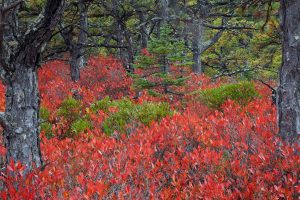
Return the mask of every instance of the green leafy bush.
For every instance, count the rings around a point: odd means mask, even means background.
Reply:
[[[223,85],[217,88],[210,89],[204,90],[200,92],[200,97],[201,101],[205,103],[208,106],[215,109],[219,109],[222,105],[226,101],[230,99],[241,105],[245,105],[251,101],[255,98],[259,96],[258,92],[256,91],[253,83],[245,81],[240,82],[235,84],[231,84]]]
[[[47,108],[41,107],[39,113],[39,115],[41,120],[40,127],[41,129],[45,134],[48,139],[52,138],[54,135],[52,131],[52,125],[49,120],[51,112],[50,114],[50,112]]]
[[[80,119],[77,120],[71,124],[71,129],[70,127],[72,135],[74,135],[72,134],[76,135],[80,133],[83,133],[84,132],[92,127],[90,122],[89,120],[80,118]]]
[[[58,110],[57,115],[60,117],[64,117],[67,121],[72,122],[73,122],[79,118],[80,118],[80,116],[82,108],[82,103],[79,101],[73,98],[69,98],[65,100],[61,103],[59,110],[58,108]]]
[[[91,108],[93,112],[97,112],[97,111],[101,110],[105,112],[109,115],[105,120],[102,125],[103,129],[106,134],[111,135],[115,131],[122,133],[125,133],[127,130],[127,126],[130,125],[134,126],[140,123],[145,125],[149,125],[153,121],[158,121],[172,113],[170,108],[167,103],[157,103],[145,102],[142,104],[135,104],[131,101],[129,99],[125,99],[113,101],[108,98],[99,101],[93,104]],[[114,109],[114,112],[110,111],[110,109]]]
[[[146,125],[151,125],[149,124],[153,121],[159,121],[166,116],[171,114],[171,111],[169,105],[166,103],[156,103],[146,102],[144,103],[136,106],[135,113],[134,113],[137,120]]]
[[[39,113],[40,119],[44,120],[44,121],[48,120],[50,116],[50,112],[47,108],[41,107]]]
[[[52,129],[52,124],[49,122],[44,122],[40,124],[40,127],[43,132],[44,130],[45,136],[49,139],[54,137],[54,135]]]
[[[105,112],[108,112],[108,109],[111,103],[111,99],[107,96],[107,97],[92,104],[91,108],[92,112],[96,113],[97,111],[102,110]]]
[[[57,115],[63,119],[66,120],[65,126],[65,132],[62,136],[63,138],[66,137],[73,137],[79,134],[84,132],[88,129],[92,128],[92,126],[90,120],[87,115],[86,115],[82,112],[83,108],[82,102],[73,98],[68,98],[62,102],[57,112]]]

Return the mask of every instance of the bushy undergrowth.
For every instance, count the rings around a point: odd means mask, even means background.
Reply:
[[[250,82],[243,81],[238,83],[232,84],[225,84],[219,87],[215,88],[207,89],[200,92],[200,98],[204,104],[205,103],[208,106],[212,108],[216,108],[218,109],[229,99],[241,105],[246,105],[251,101],[258,97],[259,95],[255,88],[254,84]]]
[[[134,127],[141,123],[145,125],[149,126],[151,122],[155,121],[159,121],[163,118],[172,113],[168,104],[166,103],[160,103],[144,102],[141,104],[136,104],[131,101],[127,99],[112,101],[108,97],[93,104],[91,108],[94,112],[101,110],[109,115],[104,121],[103,124],[103,128],[104,132],[110,135],[116,131],[120,133],[130,133]],[[131,125],[129,129],[128,125]]]
[[[60,66],[51,68],[44,68],[40,78],[43,108],[40,114],[45,121],[51,124],[53,136],[48,140],[43,131],[41,135],[41,146],[45,165],[42,170],[37,169],[24,177],[22,173],[24,169],[20,164],[11,162],[1,174],[0,179],[7,185],[0,193],[1,199],[295,199],[299,198],[300,189],[299,185],[300,163],[300,156],[294,152],[299,151],[299,147],[285,145],[277,135],[276,112],[275,107],[271,104],[270,93],[266,88],[258,87],[261,97],[246,103],[242,106],[230,100],[225,101],[221,107],[222,111],[209,109],[204,105],[190,96],[186,96],[180,101],[174,97],[171,101],[169,96],[156,97],[144,95],[137,101],[132,101],[124,99],[115,101],[119,94],[111,95],[112,91],[107,89],[99,91],[99,87],[90,87],[90,84],[105,84],[114,80],[113,76],[109,76],[103,83],[96,73],[91,73],[82,85],[75,89],[79,92],[80,100],[67,100],[69,88],[61,87],[54,88],[44,80],[63,80],[64,73],[60,73]],[[108,119],[112,119],[122,113],[122,117],[126,118],[126,123],[132,123],[127,118],[134,118],[134,122],[141,122],[139,126],[130,129],[130,134],[120,134],[108,137],[103,131],[103,123]],[[190,87],[181,87],[182,91],[205,89],[220,87],[219,83],[211,84],[205,76],[192,76],[187,82]],[[75,137],[57,137],[67,130],[85,126],[87,124],[81,119],[86,119],[92,124],[92,128],[86,129],[86,134],[79,134]],[[171,114],[168,104],[161,103],[162,109],[157,102],[168,101],[171,108],[181,108],[179,112]],[[66,127],[66,123],[60,120],[66,117],[72,118],[75,125]],[[109,60],[102,59],[107,67],[117,65],[113,59]],[[120,94],[130,93],[129,89],[124,90],[122,84],[112,86],[121,90]],[[3,157],[5,151],[1,145],[0,153]],[[114,68],[110,68],[107,73],[114,74]],[[151,121],[158,118],[162,119],[158,122]],[[92,91],[84,90],[88,86]],[[112,98],[104,98],[108,94]],[[73,119],[73,115],[80,118]],[[74,111],[74,115],[69,114]],[[92,69],[96,71],[101,69]]]

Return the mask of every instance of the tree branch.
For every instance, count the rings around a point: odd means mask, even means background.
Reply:
[[[31,26],[31,28],[26,31],[23,43],[23,48],[37,49],[39,50],[43,47],[44,43],[48,41],[51,37],[52,33],[59,21],[63,14],[64,9],[65,5],[65,1],[63,0],[47,0],[46,5],[43,12],[41,13],[36,22],[36,23]]]
[[[248,29],[253,30],[257,30],[256,28],[244,26],[222,26],[224,25],[220,26],[216,26],[209,24],[204,24],[205,27],[213,29],[222,30],[229,30],[227,29],[234,30],[232,29],[239,30]]]
[[[205,51],[217,42],[221,37],[224,31],[225,30],[221,30],[217,32],[212,39],[204,43],[204,45],[202,51],[203,52]]]

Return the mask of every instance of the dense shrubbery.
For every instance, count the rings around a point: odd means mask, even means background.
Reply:
[[[266,88],[257,87],[261,97],[241,106],[227,99],[221,107],[222,111],[209,109],[191,96],[182,97],[182,101],[163,96],[159,97],[144,95],[136,102],[124,99],[115,101],[111,99],[130,94],[130,90],[120,82],[114,82],[116,76],[107,76],[107,79],[99,79],[98,68],[86,69],[88,79],[82,81],[79,86],[62,85],[52,88],[55,84],[48,80],[64,81],[65,74],[60,71],[62,66],[44,68],[40,78],[43,108],[40,113],[43,120],[51,125],[51,133],[55,136],[47,140],[45,130],[41,135],[41,145],[45,165],[43,171],[37,170],[23,177],[22,173],[24,169],[20,164],[11,162],[0,178],[7,185],[0,193],[1,199],[148,199],[297,199],[299,195],[300,156],[294,153],[296,148],[284,144],[277,135],[276,114],[275,107],[271,104],[270,93]],[[141,122],[140,126],[131,127],[130,134],[119,134],[109,137],[104,134],[102,125],[106,120],[115,121],[124,120],[125,127],[131,123]],[[211,84],[206,77],[191,76],[189,88],[182,87],[181,90],[218,88],[220,83]],[[101,58],[107,67],[107,74],[115,74],[113,66],[119,64],[114,60]],[[68,138],[57,137],[67,130],[75,130],[87,132]],[[79,93],[80,100],[71,99],[73,86]],[[178,112],[171,114],[168,104],[154,102],[169,100],[170,108],[177,108]],[[103,89],[108,84],[116,83],[112,86],[120,93],[114,94],[111,90]],[[72,119],[72,123],[68,125],[61,121],[62,117]],[[93,128],[88,127],[84,119],[88,120]],[[112,128],[116,133],[123,128]],[[15,172],[16,176],[10,176],[11,172]],[[160,122],[151,121],[161,118]],[[1,147],[1,156],[5,153]],[[90,92],[83,88],[91,88]],[[103,98],[109,94],[111,98]],[[95,62],[93,66],[99,66]]]
[[[108,97],[104,99],[97,102],[92,105],[91,109],[95,112],[101,110],[109,115],[104,121],[103,124],[103,128],[104,132],[110,135],[116,131],[120,133],[129,133],[140,123],[144,124],[149,126],[152,121],[160,121],[164,117],[171,114],[171,111],[167,103],[158,103],[144,102],[141,104],[136,104],[128,99],[113,101],[111,101]]]
[[[219,108],[229,99],[241,105],[246,105],[260,95],[257,92],[253,83],[243,81],[245,82],[241,82],[233,84],[226,84],[219,87],[210,89],[202,90],[200,93],[200,99],[208,106],[212,108]]]

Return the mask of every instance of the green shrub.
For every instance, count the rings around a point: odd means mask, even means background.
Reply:
[[[50,116],[50,112],[47,108],[41,107],[39,113],[40,119],[45,120],[43,121],[47,121],[48,120]]]
[[[52,124],[49,122],[42,122],[40,125],[41,130],[44,131],[45,135],[48,139],[50,139],[54,137],[54,133],[52,131]]]
[[[98,101],[91,105],[91,110],[95,113],[100,110],[103,110],[104,112],[108,112],[108,109],[111,103],[111,101],[110,97],[106,96],[108,97],[106,97],[103,99]]]
[[[120,100],[113,101],[109,100],[102,101],[101,103],[97,102],[92,106],[94,110],[102,110],[110,115],[105,119],[102,125],[103,129],[106,134],[111,135],[115,131],[122,133],[125,133],[127,130],[127,125],[133,124],[137,124],[141,123],[145,125],[149,125],[153,121],[159,121],[164,117],[172,113],[168,104],[166,103],[155,103],[145,102],[140,105],[134,103],[128,99],[124,99]],[[116,108],[116,112],[109,113],[109,108]]]
[[[141,105],[138,105],[136,109],[135,110],[136,114],[135,112],[136,117],[138,120],[139,121],[145,125],[151,125],[149,124],[153,121],[159,121],[166,116],[171,114],[171,111],[169,105],[166,103],[156,103],[146,102]]]
[[[50,116],[50,112],[47,108],[41,107],[39,113],[39,115],[41,120],[40,127],[43,132],[44,130],[45,135],[48,139],[52,138],[54,135],[52,131],[52,125],[49,121]]]
[[[80,116],[82,108],[82,103],[79,101],[73,98],[69,98],[65,100],[61,103],[59,110],[58,108],[58,110],[57,114],[59,117],[63,117],[69,122],[73,122],[78,119],[80,118]]]
[[[68,98],[62,102],[57,112],[57,115],[67,121],[67,123],[65,123],[66,126],[64,134],[63,133],[62,138],[67,137],[74,137],[74,136],[84,132],[88,129],[92,128],[92,126],[90,120],[82,111],[84,109],[81,101],[77,100],[73,98]]]
[[[258,92],[256,91],[253,83],[245,81],[240,82],[235,84],[231,84],[223,85],[217,88],[209,89],[200,92],[200,99],[208,106],[215,109],[219,109],[222,105],[226,101],[230,99],[239,104],[243,106],[247,104],[255,98],[259,96]]]
[[[77,120],[71,124],[71,134],[74,135],[79,135],[77,134],[82,133],[91,128],[91,124],[89,120],[80,118],[80,119]]]

